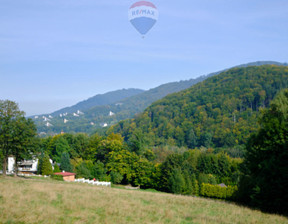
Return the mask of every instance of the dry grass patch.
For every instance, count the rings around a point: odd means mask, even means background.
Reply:
[[[88,184],[67,183],[49,180],[37,180],[6,177],[8,178],[0,178],[0,223],[109,223],[179,223],[249,223],[288,223],[288,219],[280,216],[266,214],[246,208],[227,203],[206,199],[173,195],[169,194],[145,192],[141,191],[133,191],[111,188],[105,188],[87,185]]]

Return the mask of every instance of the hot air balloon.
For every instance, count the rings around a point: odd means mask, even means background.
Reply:
[[[143,36],[146,35],[149,30],[154,26],[157,21],[158,17],[158,11],[156,7],[153,3],[146,1],[140,1],[135,3],[130,7],[129,12],[129,19],[131,23],[136,29],[139,33],[143,35]]]

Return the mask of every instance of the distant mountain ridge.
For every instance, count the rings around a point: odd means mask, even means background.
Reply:
[[[144,92],[144,90],[132,88],[128,88],[130,89],[125,89],[108,92],[104,94],[98,94],[86,100],[84,100],[70,107],[66,107],[62,109],[56,111],[51,114],[51,115],[55,115],[63,113],[72,113],[78,111],[76,110],[84,111],[90,109],[91,107],[104,105],[111,104],[115,103],[124,99],[138,94]]]
[[[137,114],[142,112],[150,105],[154,102],[170,94],[184,90],[196,84],[205,80],[210,77],[215,76],[230,69],[225,69],[220,71],[201,76],[197,78],[184,81],[174,82],[164,84],[146,91],[138,89],[119,90],[111,92],[105,94],[97,95],[70,107],[67,107],[52,113],[53,120],[48,120],[42,116],[41,118],[34,119],[36,123],[39,132],[43,132],[51,134],[60,133],[61,131],[68,132],[83,132],[90,133],[99,128],[109,126],[115,124],[119,121],[134,117]],[[288,65],[287,63],[282,63],[271,61],[260,61],[232,67],[243,67],[267,65]],[[83,114],[77,114],[78,110],[85,113]],[[65,118],[62,116],[65,112]]]

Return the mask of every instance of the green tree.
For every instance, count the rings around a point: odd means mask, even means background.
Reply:
[[[177,194],[182,194],[185,190],[186,186],[185,185],[185,180],[181,172],[181,169],[177,169],[173,170],[172,174],[169,179],[169,184],[170,192]]]
[[[62,156],[64,152],[70,152],[70,147],[66,139],[62,136],[60,136],[55,142],[55,151],[53,152],[54,158],[54,159],[56,162],[60,162]],[[69,157],[70,159],[70,154]]]
[[[111,179],[112,183],[117,184],[121,183],[122,179],[123,181],[123,176],[119,173],[115,171],[112,171],[110,174]]]
[[[78,177],[89,179],[93,178],[92,177],[91,172],[89,168],[85,162],[82,162],[81,164],[76,167],[76,172]]]
[[[241,179],[239,192],[240,200],[249,204],[271,212],[280,212],[288,215],[288,162],[288,96],[288,89],[280,93],[272,102],[270,108],[265,110],[260,120],[261,127],[256,134],[252,135],[247,145],[247,153],[245,154],[244,167],[244,175]]]
[[[97,160],[96,157],[98,148],[102,139],[103,138],[96,134],[94,134],[89,138],[87,147],[84,151],[83,155],[83,159],[91,160],[95,161]]]
[[[53,173],[56,173],[61,172],[60,167],[56,164],[55,163]]]
[[[18,106],[15,102],[7,100],[0,100],[0,147],[1,153],[3,157],[3,175],[6,176],[7,162],[8,156],[13,153],[16,160],[16,164],[21,159],[28,156],[30,151],[33,151],[33,146],[36,145],[32,143],[36,133],[36,129],[34,123],[29,119],[25,119],[23,111],[20,111]]]
[[[70,156],[68,152],[63,152],[61,156],[61,160],[60,165],[61,170],[63,170],[67,172],[72,172],[73,168],[72,170],[72,166],[70,162]]]
[[[123,177],[123,183],[132,183],[132,182],[136,177],[136,170],[131,168],[133,164],[138,162],[139,158],[134,152],[130,152],[127,150],[123,149],[119,151],[113,151],[108,154],[108,162],[106,165],[106,167],[110,173],[113,171],[118,173],[122,175]]]
[[[170,154],[166,159],[161,165],[160,167],[161,171],[161,179],[160,186],[158,186],[158,189],[163,191],[170,192],[171,192],[170,184],[171,178],[174,174],[175,176],[175,169],[180,169],[182,165],[183,161],[182,155],[178,154]]]
[[[46,154],[45,154],[42,160],[41,167],[41,174],[44,175],[51,175],[53,172],[52,166],[49,159],[50,159],[48,155]]]
[[[44,154],[42,150],[41,154],[38,159],[37,169],[37,173],[38,175],[41,174],[42,164],[43,164]]]
[[[106,176],[107,170],[108,169],[106,169],[104,164],[102,162],[98,161],[94,164],[94,165],[91,173],[94,179],[95,178],[99,180],[103,181],[107,179],[107,174]]]
[[[14,176],[16,176],[18,169],[18,162],[26,158],[31,158],[32,154],[32,153],[36,151],[39,145],[39,141],[35,138],[37,134],[37,132],[36,127],[34,123],[31,119],[26,119],[25,117],[21,117],[19,118],[14,120],[11,125],[13,126],[13,130],[11,142],[12,144],[12,150],[11,154],[14,156],[15,160],[15,169]]]
[[[108,162],[109,158],[109,153],[112,152],[122,151],[124,147],[123,146],[124,143],[123,142],[124,140],[120,134],[116,134],[112,133],[105,139],[101,141],[97,150],[96,157],[97,159],[105,164]]]

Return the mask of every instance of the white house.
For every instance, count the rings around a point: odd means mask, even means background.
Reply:
[[[32,174],[33,173],[37,173],[38,162],[38,158],[34,157],[30,160],[24,160],[20,162],[18,162],[18,172],[21,173],[28,173]],[[10,174],[14,173],[15,159],[13,156],[9,156],[8,159],[7,173]],[[49,160],[52,165],[53,163],[53,162],[50,158]],[[53,166],[52,167],[53,169]]]
[[[79,110],[77,110],[77,114],[79,115],[83,115],[84,113]]]
[[[109,125],[106,123],[101,123],[100,126],[103,127],[107,127]]]
[[[109,113],[109,116],[111,116],[115,115],[115,112],[114,114],[111,110]]]
[[[73,116],[78,117],[80,116],[76,113],[73,113]]]
[[[18,172],[29,173],[35,173],[37,172],[38,160],[37,158],[30,160],[26,160],[19,162],[18,163]]]

